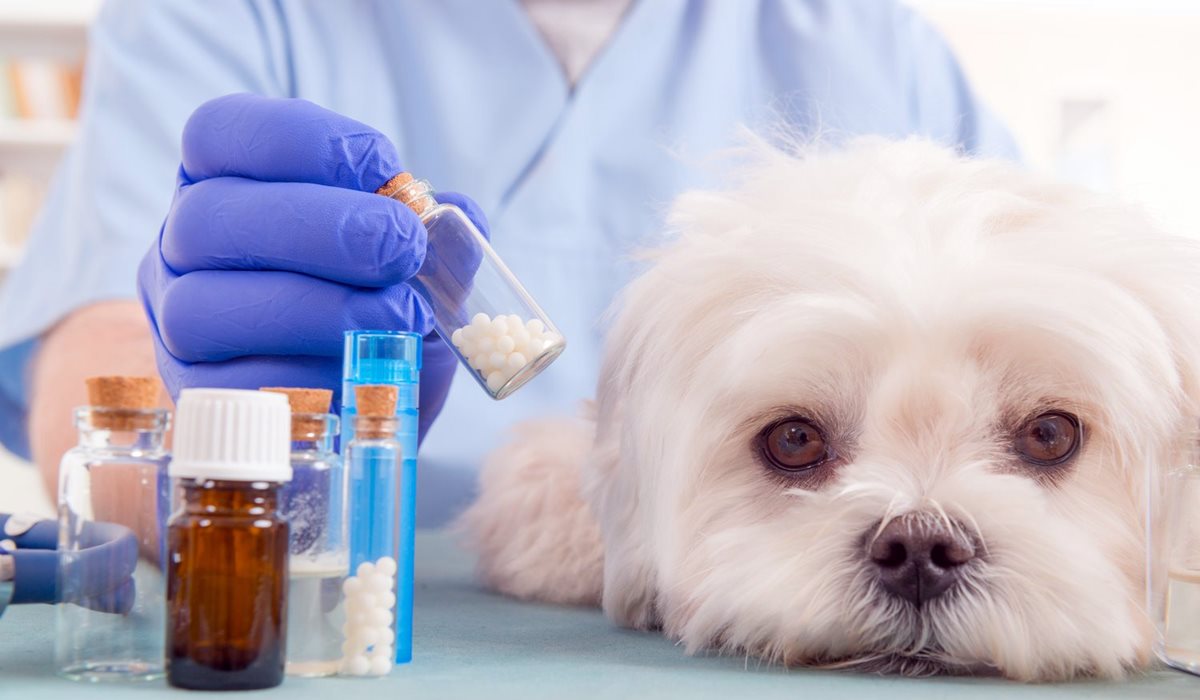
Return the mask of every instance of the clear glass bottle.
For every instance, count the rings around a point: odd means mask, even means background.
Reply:
[[[167,680],[174,687],[204,690],[248,690],[277,686],[282,682],[285,668],[289,546],[289,526],[279,511],[279,492],[290,479],[290,411],[283,395],[255,391],[188,389],[180,393],[170,475],[179,482],[183,505],[171,517],[168,528],[167,607]]]
[[[1168,466],[1161,478],[1153,469],[1149,471],[1150,517],[1146,520],[1150,525],[1148,554],[1150,609],[1157,628],[1155,652],[1163,662],[1175,668],[1200,675],[1200,459],[1200,434],[1192,434],[1180,445],[1175,463]]]
[[[346,474],[339,457],[334,451],[334,440],[338,433],[338,418],[328,412],[333,392],[328,390],[299,388],[264,388],[263,391],[281,393],[288,397],[291,410],[291,452],[292,480],[282,489],[279,509],[289,524],[290,538],[288,609],[287,675],[304,677],[330,676],[338,672],[342,653],[344,614],[342,587],[349,570],[346,494]]]
[[[75,419],[80,443],[64,455],[60,465],[58,503],[58,547],[61,553],[57,579],[61,601],[56,610],[55,663],[60,676],[81,681],[151,680],[163,674],[164,597],[162,527],[169,508],[167,465],[169,456],[162,443],[170,421],[169,411],[154,408],[159,392],[158,379],[141,377],[98,377],[87,380],[91,405],[75,410]],[[97,526],[108,527],[115,525],[128,529],[129,535],[118,540],[118,545],[91,552],[90,532]]]
[[[396,436],[398,421],[395,413],[397,387],[390,385],[360,385],[355,388],[357,413],[354,417],[354,437],[344,451],[349,470],[351,498],[356,505],[351,515],[353,575],[344,582],[346,617],[341,674],[353,676],[382,676],[390,672],[393,664],[411,661],[412,637],[413,556],[415,499],[411,488],[405,488],[402,469],[403,450]]]
[[[471,372],[477,383],[495,399],[505,399],[552,363],[565,348],[565,339],[463,211],[454,205],[437,202],[430,184],[402,172],[378,191],[402,202],[419,215],[428,233],[425,262],[410,283],[429,304],[434,312],[436,331]]]

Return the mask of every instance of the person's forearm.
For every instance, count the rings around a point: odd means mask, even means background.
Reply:
[[[139,303],[130,300],[97,303],[77,310],[46,333],[42,338],[32,364],[30,382],[29,434],[32,457],[40,472],[52,503],[56,498],[59,460],[78,440],[71,410],[87,403],[84,378],[97,375],[157,375],[148,324]]]

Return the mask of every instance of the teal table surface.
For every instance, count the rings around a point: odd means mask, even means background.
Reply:
[[[1122,683],[1082,682],[1066,684],[1024,685],[997,679],[969,678],[912,679],[840,672],[764,668],[740,658],[687,657],[679,647],[658,635],[614,628],[598,610],[555,607],[514,601],[485,591],[472,579],[471,560],[446,533],[425,533],[418,537],[414,661],[383,679],[288,679],[278,688],[253,693],[253,697],[334,698],[366,694],[379,698],[464,698],[503,699],[615,697],[662,698],[873,698],[933,700],[937,698],[1200,698],[1200,679],[1163,669]],[[86,685],[58,679],[51,673],[53,612],[48,606],[13,606],[0,621],[0,699],[9,700],[181,697],[206,695],[169,689],[163,681],[134,685]]]

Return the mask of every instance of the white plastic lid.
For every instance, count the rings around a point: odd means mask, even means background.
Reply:
[[[180,394],[176,409],[176,424],[173,440],[173,455],[168,474],[174,477],[237,481],[260,481],[283,482],[292,480],[292,469],[290,463],[290,410],[287,397],[282,394],[257,391],[222,389],[183,389]]]

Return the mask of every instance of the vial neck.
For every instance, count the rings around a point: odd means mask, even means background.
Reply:
[[[303,454],[307,455],[333,452],[333,440],[338,431],[338,419],[335,415],[323,413],[293,413],[291,424],[291,453],[296,454]]]
[[[109,409],[98,407],[84,407],[76,410],[76,424],[79,436],[79,446],[88,450],[119,454],[156,453],[164,451],[164,438],[169,425],[169,412],[164,409],[131,410],[123,409]]]
[[[399,422],[395,417],[360,416],[353,417],[354,441],[377,440],[388,440],[396,438]]]
[[[427,180],[413,180],[397,188],[391,197],[403,203],[423,219],[439,204],[434,197],[435,192]]]

